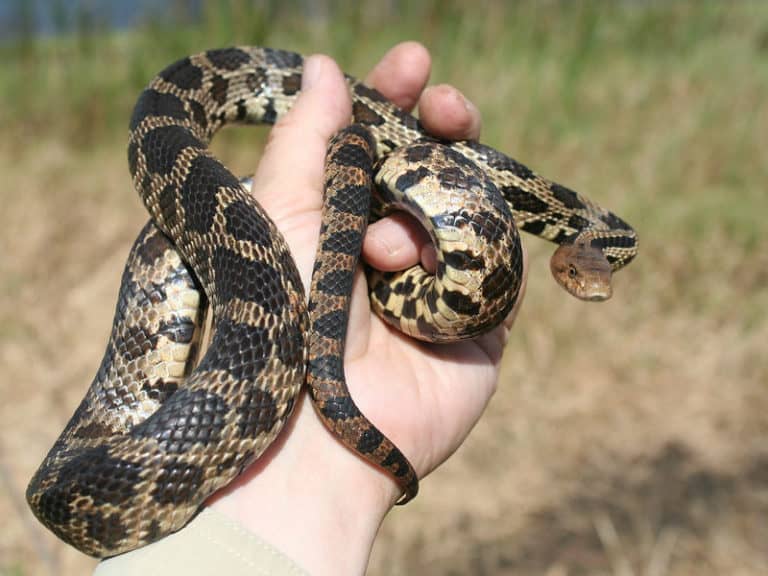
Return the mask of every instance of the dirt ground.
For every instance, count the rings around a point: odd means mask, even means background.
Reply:
[[[424,482],[422,495],[410,506],[395,511],[384,526],[372,560],[370,574],[651,574],[768,574],[768,454],[765,445],[768,422],[767,368],[764,356],[768,325],[763,321],[745,333],[726,318],[711,319],[682,311],[659,312],[670,286],[637,280],[655,272],[652,247],[628,270],[617,277],[616,298],[598,308],[565,298],[547,275],[547,247],[530,241],[532,266],[529,293],[508,349],[500,389],[482,421],[457,456]],[[7,519],[0,543],[3,574],[83,574],[93,562],[62,545],[34,521],[22,498],[25,484],[73,410],[96,369],[106,340],[123,260],[145,214],[128,188],[122,149],[106,149],[84,156],[50,141],[28,151],[5,146],[2,154],[8,194],[2,214],[3,276],[1,365],[0,515]],[[654,300],[641,293],[651,287]]]
[[[473,92],[495,142],[534,167],[606,204],[637,227],[642,243],[637,261],[616,276],[613,300],[599,305],[579,302],[562,293],[548,274],[551,246],[526,236],[531,265],[528,293],[507,348],[499,390],[471,437],[452,459],[424,481],[419,498],[386,519],[368,571],[373,576],[420,575],[675,576],[755,576],[768,574],[768,255],[765,185],[768,79],[764,78],[764,32],[751,29],[758,41],[724,25],[721,38],[710,41],[705,29],[680,60],[645,53],[611,59],[610,43],[596,49],[597,62],[585,61],[583,72],[563,69],[557,53],[540,51],[541,62],[513,61],[491,90]],[[0,139],[0,409],[0,576],[88,574],[94,562],[60,543],[31,517],[23,496],[27,482],[78,403],[99,364],[108,335],[120,275],[128,249],[146,217],[129,184],[123,138],[107,138],[84,150],[52,131],[23,132]],[[238,173],[250,172],[256,155],[241,143],[224,155]],[[476,85],[503,66],[493,61],[474,78],[453,77],[464,86]],[[566,104],[558,79],[570,73],[575,96]],[[508,122],[508,102],[514,102],[514,118]]]

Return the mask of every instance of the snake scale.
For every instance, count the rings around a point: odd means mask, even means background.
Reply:
[[[343,357],[350,291],[367,222],[397,209],[413,213],[429,231],[437,250],[437,270],[432,276],[419,266],[394,274],[368,270],[372,308],[388,323],[413,337],[436,342],[470,338],[497,326],[509,312],[520,288],[522,265],[518,228],[559,244],[550,264],[556,280],[577,297],[599,301],[610,296],[611,273],[629,262],[637,252],[637,235],[624,221],[566,187],[548,181],[506,155],[475,141],[443,142],[428,136],[415,118],[392,105],[377,92],[348,76],[353,102],[353,124],[331,141],[327,157],[323,220],[309,303],[288,247],[275,226],[244,185],[207,151],[207,143],[222,125],[234,123],[273,123],[289,110],[301,89],[302,57],[291,52],[255,47],[238,47],[204,52],[178,61],[161,72],[141,95],[131,117],[128,154],[131,176],[152,218],[133,245],[123,276],[111,338],[91,388],[29,484],[26,497],[36,516],[56,535],[89,555],[104,557],[140,547],[184,526],[212,492],[228,483],[261,454],[281,430],[304,383],[323,422],[347,446],[391,474],[404,491],[403,502],[415,496],[419,481],[407,458],[355,407],[344,382]],[[205,310],[210,310],[214,318],[211,342],[196,367]]]

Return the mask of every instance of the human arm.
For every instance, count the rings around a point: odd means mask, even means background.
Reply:
[[[313,574],[363,574],[380,523],[400,494],[393,480],[346,449],[320,423],[310,403],[303,396],[279,439],[232,484],[208,500],[209,508],[179,532],[142,549],[105,562],[99,575],[140,572],[146,574],[209,573],[211,564],[230,574],[240,573],[222,562],[236,558],[242,568],[268,573],[250,553],[269,542]],[[475,424],[495,389],[507,328],[501,327],[475,341],[439,346],[416,342],[390,329],[371,313],[364,276],[358,273],[353,295],[344,366],[350,391],[363,413],[400,447],[416,468],[419,477],[424,477],[454,452]],[[324,159],[328,139],[350,120],[351,107],[346,85],[336,65],[326,57],[306,59],[304,90],[290,113],[274,127],[254,179],[253,192],[286,237],[307,287],[309,283],[319,231]],[[419,103],[421,121],[432,133],[447,138],[477,138],[480,126],[479,113],[454,89],[443,86],[424,90],[429,72],[429,57],[423,47],[410,42],[392,49],[366,80],[405,110]],[[401,216],[372,224],[364,244],[364,259],[379,269],[400,269],[421,260],[429,267],[430,247],[423,231]]]
[[[362,574],[379,524],[400,494],[393,480],[346,449],[322,426],[308,400],[299,403],[287,430],[259,461],[212,501],[212,506],[268,540],[315,574]],[[361,411],[401,448],[423,478],[454,452],[475,424],[495,389],[507,327],[500,327],[476,341],[437,346],[414,341],[392,330],[370,312],[364,275],[358,274],[353,296],[344,367],[350,391]],[[351,107],[341,73],[331,60],[323,57],[307,59],[305,76],[320,73],[288,116],[274,128],[254,181],[254,193],[284,233],[308,287],[320,223],[324,152],[328,138],[348,121]],[[418,101],[421,119],[430,131],[446,138],[477,138],[480,129],[479,113],[452,88],[441,86],[422,92],[429,74],[429,56],[421,46],[407,42],[390,51],[366,80],[402,108],[411,109]],[[380,222],[370,227],[364,246],[364,259],[379,269],[399,269],[429,258],[428,241],[419,228],[402,218]]]

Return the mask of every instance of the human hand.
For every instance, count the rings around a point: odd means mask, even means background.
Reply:
[[[285,551],[314,574],[363,572],[379,523],[401,493],[393,480],[342,446],[321,424],[309,402],[299,402],[287,429],[267,452],[231,485],[210,500],[210,504]],[[507,331],[518,305],[504,325],[475,340],[445,345],[424,344],[401,335],[382,322],[370,310],[365,276],[358,272],[352,298],[344,367],[350,392],[362,412],[402,450],[422,479],[453,453],[473,427],[494,392]],[[352,107],[342,74],[327,56],[306,59],[302,93],[293,110],[273,128],[253,183],[254,195],[275,221],[291,247],[305,286],[309,286],[320,224],[324,161],[328,139],[349,121]],[[402,108],[410,110],[418,103],[421,121],[432,134],[449,139],[477,139],[480,127],[479,112],[454,89],[441,85],[424,90],[429,74],[429,55],[421,45],[404,42],[390,51],[365,80]],[[363,257],[370,265],[383,270],[403,269],[421,260],[430,266],[430,244],[425,232],[407,217],[400,215],[371,224],[363,248]]]

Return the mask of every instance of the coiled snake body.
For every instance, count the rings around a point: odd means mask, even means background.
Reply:
[[[568,291],[584,299],[606,299],[610,294],[610,274],[633,259],[638,245],[634,231],[619,218],[565,187],[549,182],[500,152],[476,142],[439,142],[428,136],[417,121],[353,78],[347,79],[353,95],[354,124],[332,140],[327,157],[323,223],[308,307],[299,275],[281,234],[241,183],[207,151],[207,142],[226,123],[272,123],[290,108],[300,89],[302,58],[290,52],[252,47],[207,51],[180,61],[162,71],[142,94],[131,118],[128,156],[133,181],[152,217],[133,246],[123,277],[111,338],[104,358],[89,391],[29,485],[26,496],[37,517],[58,536],[89,555],[110,556],[144,545],[182,527],[212,492],[226,484],[264,451],[281,429],[305,380],[321,419],[345,445],[392,474],[404,491],[403,502],[416,495],[417,477],[404,455],[358,411],[344,384],[343,350],[352,280],[369,215],[371,179],[375,172],[374,213],[380,215],[397,207],[415,214],[431,233],[439,255],[435,277],[418,266],[403,273],[369,274],[372,305],[382,318],[409,335],[434,342],[473,337],[497,325],[509,313],[519,291],[522,260],[517,227],[560,244],[551,262],[554,275]],[[213,338],[203,358],[191,373],[206,303],[214,317]]]

